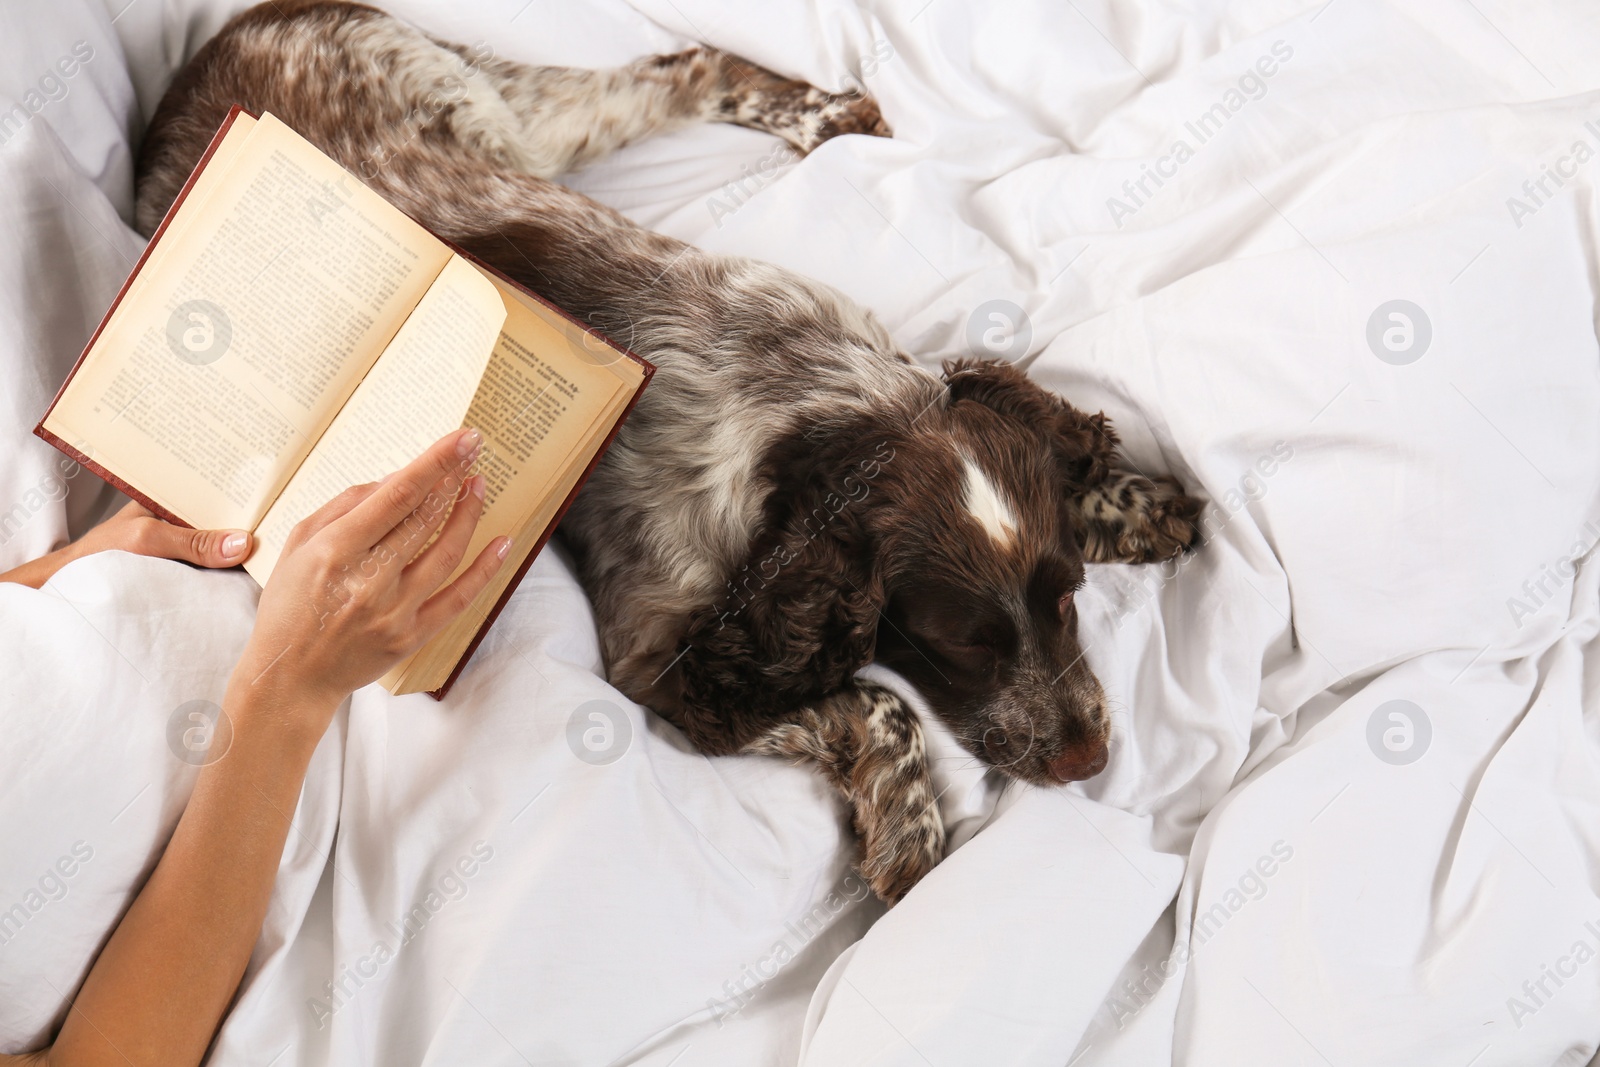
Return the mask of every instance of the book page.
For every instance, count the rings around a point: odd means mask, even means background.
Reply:
[[[142,293],[153,281],[162,278],[161,265],[170,250],[176,249],[184,243],[177,238],[198,223],[209,226],[215,219],[206,212],[207,202],[233,178],[231,169],[244,145],[250,140],[248,134],[259,120],[241,111],[235,116],[222,140],[216,147],[180,204],[178,211],[161,231],[137,275],[131,281],[121,303],[130,304],[140,301]]]
[[[506,533],[514,542],[505,562],[474,602],[407,661],[379,681],[397,695],[436,690],[444,684],[520,570],[523,563],[554,520],[556,514],[598,450],[631,398],[631,392],[620,392],[605,407],[594,426],[585,433],[555,472],[534,510],[526,514]],[[467,560],[477,558],[470,549]]]
[[[90,445],[97,462],[196,527],[254,527],[451,255],[448,248],[276,119],[267,114],[252,125],[238,117],[45,424],[60,437]]]
[[[485,439],[477,469],[486,479],[485,509],[453,581],[497,535],[513,536],[513,546],[499,572],[473,604],[406,663],[400,665],[381,681],[395,693],[430,690],[442,685],[589,462],[644,378],[642,368],[617,354],[613,367],[597,363],[591,336],[511,288],[500,285],[507,312],[506,321],[464,423],[479,428]]]
[[[256,528],[258,546],[244,568],[265,586],[293,526],[351,486],[377,480],[413,461],[447,432],[462,427],[505,319],[505,308],[495,287],[467,262],[453,256]]]

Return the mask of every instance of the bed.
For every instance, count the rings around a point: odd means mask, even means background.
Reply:
[[[872,308],[914,358],[1008,357],[1080,406],[1109,413],[1141,468],[1171,472],[1208,499],[1205,548],[1175,565],[1093,568],[1078,607],[1087,654],[1114,707],[1111,767],[1092,781],[1047,791],[999,780],[928,724],[952,855],[889,913],[855,879],[846,814],[816,774],[764,758],[707,759],[603,681],[589,609],[559,545],[544,552],[445,702],[358,691],[317,750],[244,987],[209,1056],[212,1064],[866,1065],[1600,1064],[1600,568],[1600,349],[1596,336],[1600,9],[1578,3],[1249,0],[1225,5],[793,0],[748,7],[711,0],[500,0],[476,6],[401,0],[386,6],[434,32],[523,61],[601,67],[702,41],[833,89],[865,84],[896,130],[894,139],[841,138],[796,163],[769,137],[734,127],[700,127],[634,146],[565,181],[654,228],[709,249],[763,258],[828,282]],[[197,702],[217,701],[251,624],[256,591],[249,577],[112,552],[71,563],[42,591],[1,585],[0,1051],[35,1047],[58,1023],[93,954],[159,855],[197,773],[176,742]],[[130,219],[133,148],[169,77],[242,2],[67,0],[0,12],[0,282],[0,570],[80,533],[116,501],[28,434],[141,248]]]

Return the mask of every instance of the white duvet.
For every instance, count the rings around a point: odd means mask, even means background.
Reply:
[[[247,982],[210,1058],[214,1064],[854,1065],[1585,1064],[1600,1041],[1600,530],[1600,381],[1596,327],[1600,10],[1589,5],[1347,0],[1183,6],[913,0],[861,10],[825,0],[742,7],[711,0],[393,6],[433,31],[527,61],[600,66],[701,40],[836,89],[858,79],[880,99],[895,139],[839,139],[796,165],[755,132],[709,126],[633,147],[569,182],[653,227],[711,249],[760,257],[830,282],[875,310],[920,361],[983,353],[1022,360],[1040,382],[1112,417],[1141,467],[1171,471],[1209,499],[1207,547],[1180,565],[1094,568],[1080,610],[1088,655],[1115,708],[1111,767],[1095,781],[1050,792],[1000,782],[938,736],[942,802],[959,848],[888,915],[854,879],[844,813],[815,774],[762,758],[708,759],[601,681],[589,610],[560,550],[546,550],[446,702],[362,690],[318,749]],[[195,770],[180,759],[194,701],[216,700],[251,623],[255,589],[248,577],[111,553],[69,565],[43,593],[0,585],[4,754],[0,782],[0,1050],[30,1047],[47,1033],[176,820]],[[40,104],[0,144],[0,336],[7,442],[0,565],[8,566],[80,529],[104,500],[26,434],[138,252],[127,228],[129,143],[173,70],[228,14],[159,0],[108,0],[112,7],[0,8],[0,90]],[[79,40],[95,52],[70,78],[42,81]]]

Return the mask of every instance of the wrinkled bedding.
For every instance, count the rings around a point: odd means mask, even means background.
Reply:
[[[833,89],[861,83],[879,98],[895,139],[840,138],[796,163],[771,138],[733,127],[701,127],[633,146],[566,181],[647,225],[714,250],[759,257],[829,282],[873,309],[919,362],[975,354],[1012,359],[1081,407],[1109,413],[1141,469],[1173,473],[1208,500],[1205,549],[1172,565],[1093,568],[1078,605],[1087,655],[1114,706],[1111,767],[1094,781],[1046,792],[987,774],[930,723],[952,856],[888,914],[854,877],[846,813],[815,774],[763,758],[708,759],[602,681],[590,612],[560,546],[545,551],[446,701],[358,691],[317,750],[245,987],[210,1056],[213,1064],[1070,1064],[1586,1064],[1600,1041],[1600,499],[1596,188],[1600,144],[1600,12],[1581,4],[1252,1],[1221,6],[791,0],[755,9],[708,0],[459,5],[391,5],[434,32],[525,61],[600,66],[702,40]],[[178,745],[192,701],[217,701],[252,622],[252,580],[111,552],[70,564],[41,592],[0,585],[0,678],[8,734],[0,760],[0,1050],[30,1048],[45,1036],[171,831],[196,772]],[[131,147],[172,72],[236,8],[166,0],[0,12],[0,86],[29,116],[0,131],[0,375],[6,450],[0,566],[43,552],[103,513],[108,495],[27,435],[141,247],[130,229]],[[52,65],[82,40],[94,52],[69,78]]]

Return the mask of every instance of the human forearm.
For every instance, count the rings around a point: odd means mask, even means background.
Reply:
[[[53,1047],[21,1057],[0,1056],[5,1067],[112,1065],[116,1067],[170,1067],[200,1062],[234,995],[260,930],[309,759],[340,701],[378,678],[440,631],[485,589],[511,547],[508,538],[495,538],[459,575],[455,574],[483,509],[484,477],[466,477],[482,444],[476,431],[452,433],[384,482],[353,487],[295,526],[258,604],[256,623],[223,702],[228,732],[212,739],[219,758],[202,769],[184,814],[159,863],[92,967]],[[173,543],[202,558],[228,541],[226,532],[182,530],[154,520],[132,504],[120,514],[121,528],[98,536],[116,539],[104,548]]]
[[[237,673],[222,706],[233,736],[228,737],[220,721],[213,745],[229,744],[224,756],[201,770],[191,798],[159,864],[96,961],[49,1055],[53,1067],[107,1064],[164,1067],[200,1062],[238,985],[258,936],[316,736],[303,723],[326,723],[333,711],[324,698],[284,696]],[[323,701],[316,708],[299,706],[307,700]]]
[[[75,543],[23,564],[11,570],[0,574],[0,581],[21,584],[36,589],[41,588],[55,573],[69,562],[83,554],[83,549]]]

